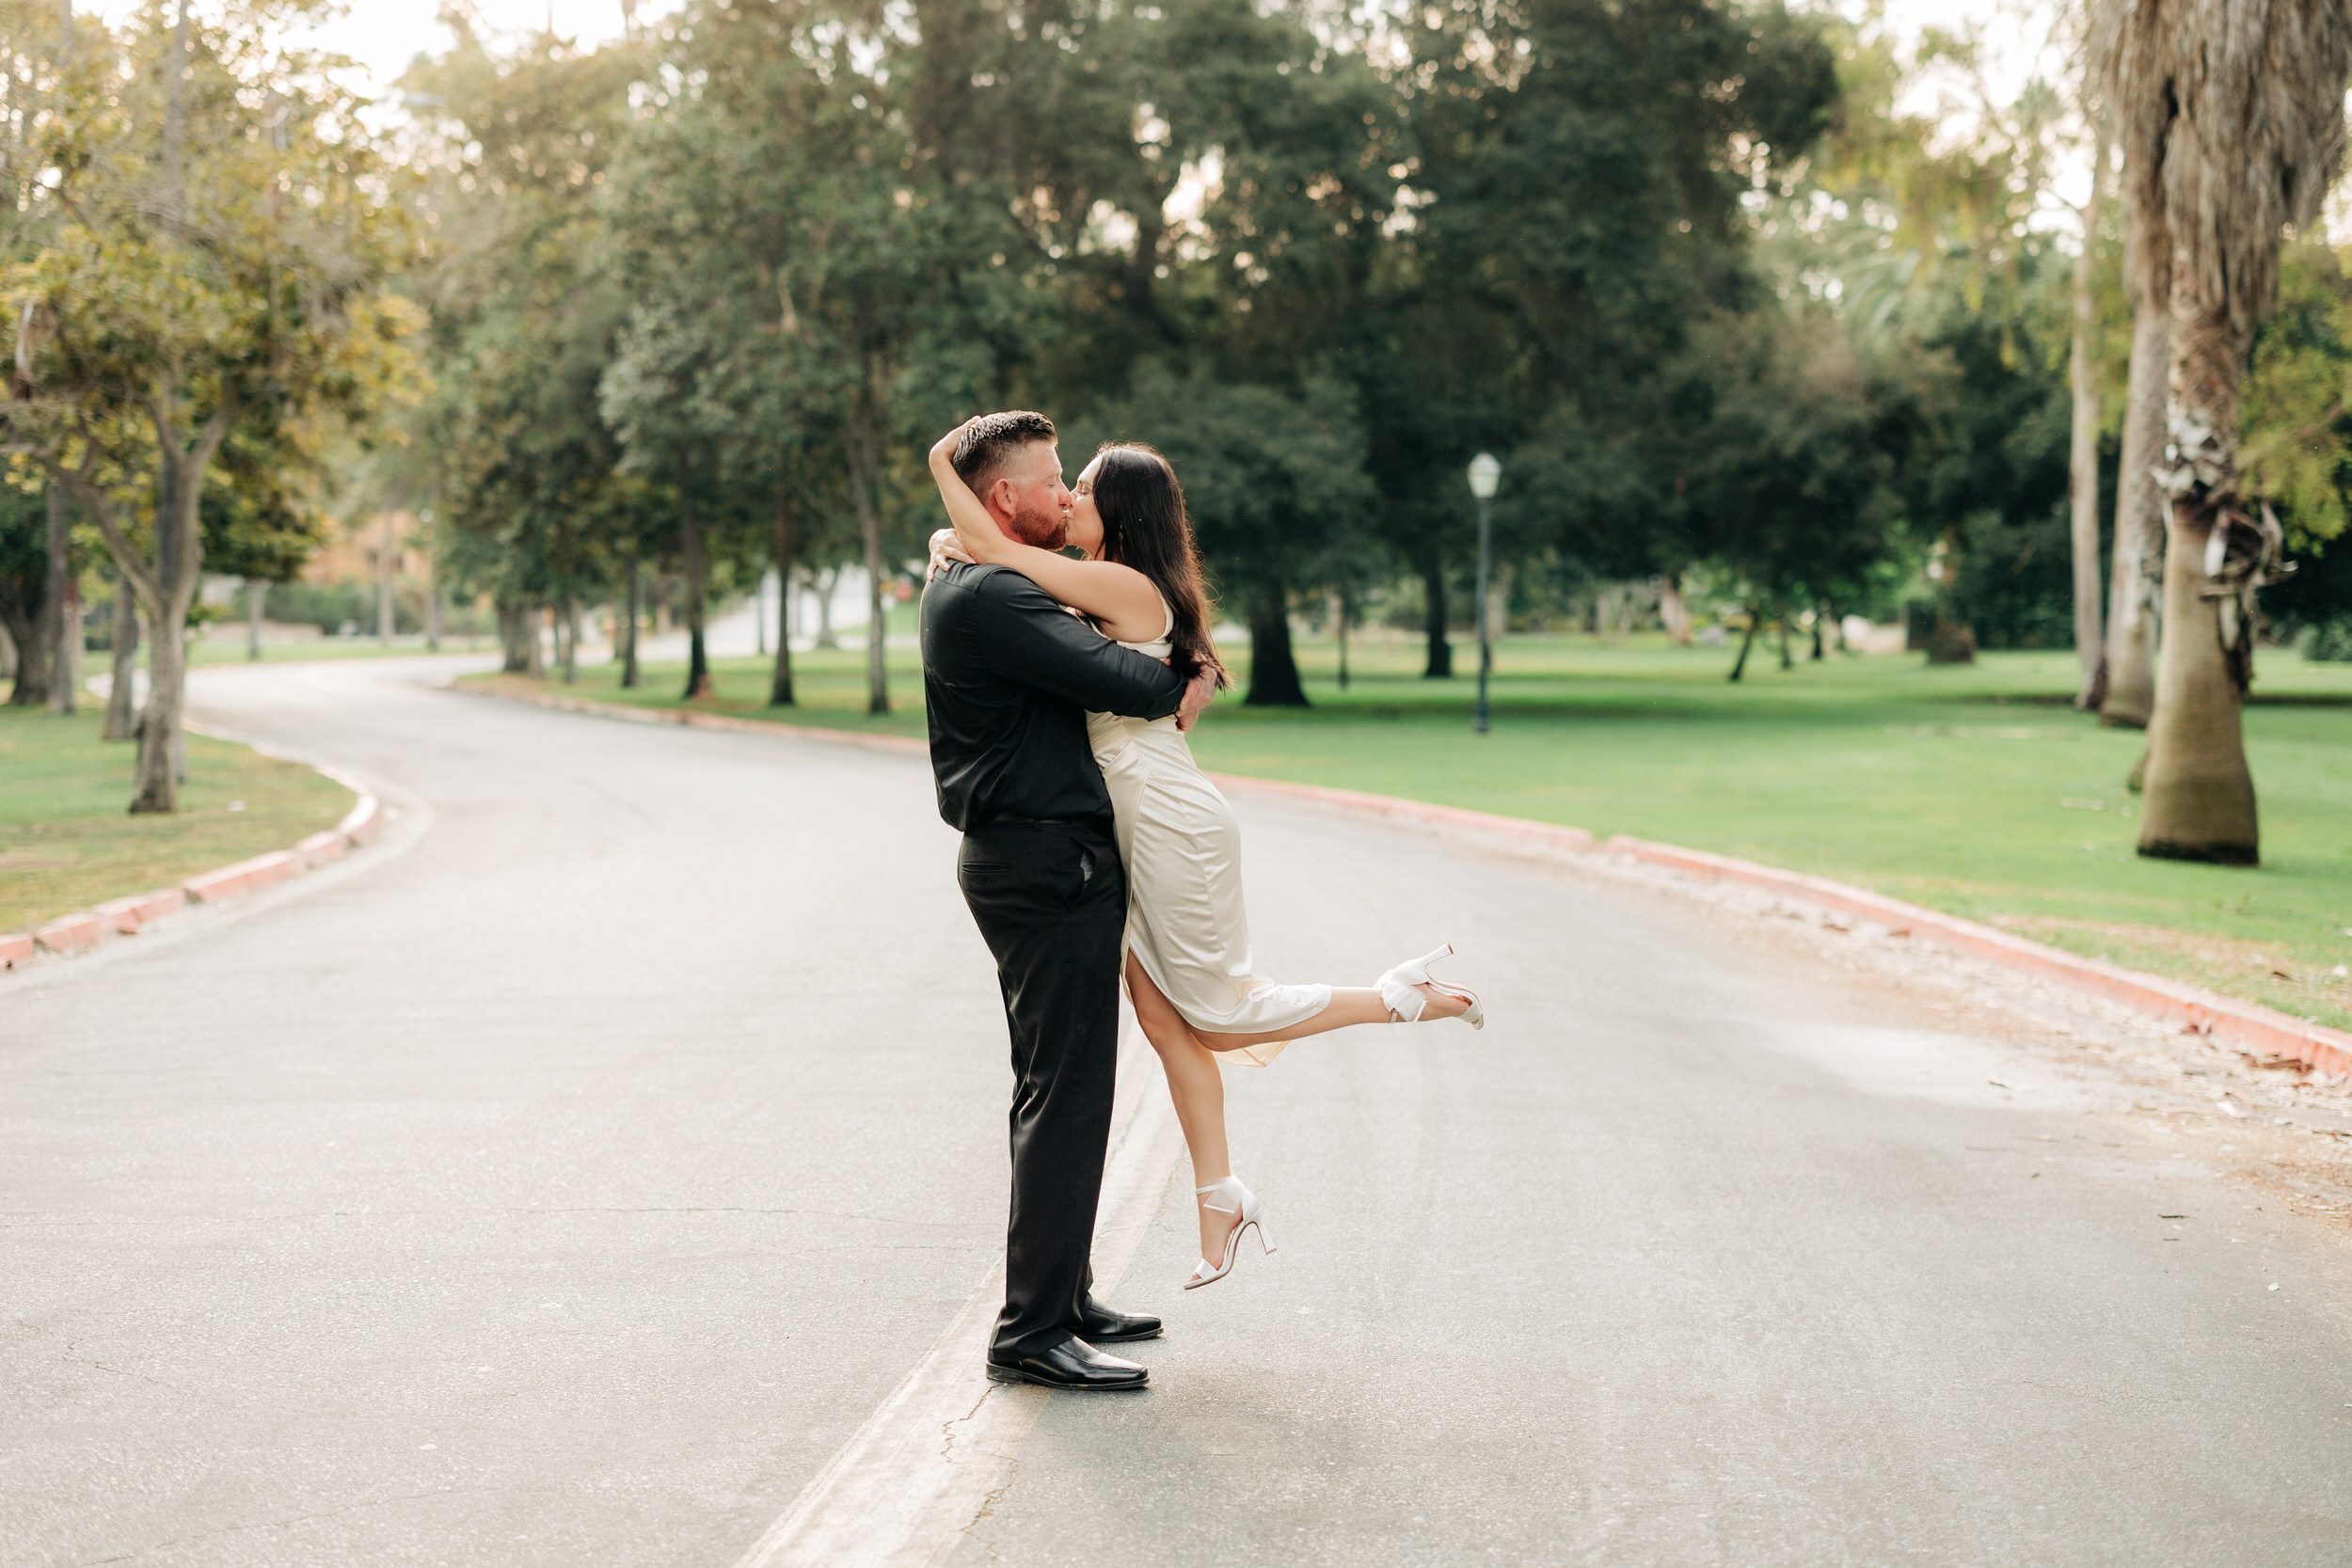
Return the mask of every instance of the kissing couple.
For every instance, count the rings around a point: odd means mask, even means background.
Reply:
[[[1120,983],[1161,1063],[1192,1161],[1201,1249],[1187,1290],[1224,1278],[1250,1227],[1268,1252],[1259,1199],[1230,1170],[1219,1054],[1265,1064],[1291,1040],[1351,1025],[1484,1016],[1473,993],[1431,980],[1427,968],[1452,947],[1392,967],[1371,988],[1277,983],[1254,973],[1243,891],[1238,825],[1227,801],[1193,760],[1185,733],[1229,677],[1214,648],[1201,570],[1177,475],[1160,452],[1140,443],[1107,443],[1066,486],[1054,425],[1042,414],[1013,410],[973,419],[939,439],[929,461],[953,527],[932,535],[933,570],[919,614],[930,749],[941,816],[962,832],[958,882],[997,965],[1015,1074],[1005,1300],[986,1359],[991,1379],[1077,1390],[1142,1388],[1148,1369],[1094,1346],[1158,1337],[1160,1319],[1117,1312],[1093,1300],[1089,1256],[1113,1107]]]

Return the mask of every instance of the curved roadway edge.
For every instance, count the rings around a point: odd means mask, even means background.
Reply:
[[[84,957],[118,936],[151,934],[195,905],[219,907],[343,861],[351,852],[378,843],[388,816],[381,797],[370,784],[338,767],[287,754],[241,736],[189,723],[188,730],[240,745],[275,759],[307,767],[351,791],[357,800],[335,828],[307,836],[291,847],[189,876],[174,886],[112,899],[87,910],[67,914],[26,932],[0,933],[0,972],[24,970],[35,961]],[[404,835],[398,847],[405,847],[423,829],[421,819],[415,832]]]
[[[1498,845],[1579,854],[1600,850],[1713,880],[1734,880],[1882,924],[1887,927],[2042,979],[2066,984],[2227,1042],[2271,1062],[2292,1061],[2329,1077],[2352,1077],[2352,1034],[2181,983],[2076,955],[1980,924],[1827,879],[1712,853],[1619,835],[1600,844],[1584,830],[1392,797],[1240,775],[1210,774],[1221,787],[1277,796],[1359,815],[1414,824]],[[923,741],[679,709],[645,709],[553,693],[452,686],[453,691],[629,721],[752,733],[768,733],[902,752],[929,752]]]

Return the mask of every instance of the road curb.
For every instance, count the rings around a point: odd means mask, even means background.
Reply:
[[[2352,1035],[2249,1003],[2067,952],[1994,927],[1833,880],[1702,851],[1620,836],[1604,842],[1600,849],[1713,879],[1741,882],[1867,918],[1898,934],[1906,934],[2041,978],[2058,981],[2171,1021],[2268,1059],[2292,1059],[2317,1072],[2352,1076]]]
[[[55,919],[29,932],[0,933],[0,970],[20,969],[39,957],[56,958],[79,956],[116,937],[139,934],[194,904],[215,905],[240,898],[342,858],[350,849],[375,841],[384,816],[378,798],[352,777],[326,766],[314,769],[359,796],[336,829],[306,837],[290,849],[274,851],[194,875],[172,887],[120,897]]]
[[[1218,786],[1488,840],[1580,855],[1598,850],[1714,880],[1735,881],[1865,918],[1902,933],[2042,979],[2067,985],[2221,1040],[2270,1061],[2293,1061],[2314,1072],[2352,1077],[2352,1034],[2249,1003],[2090,958],[1836,880],[1729,857],[1618,835],[1600,843],[1585,830],[1388,796],[1241,775],[1211,773]],[[907,753],[929,754],[927,743],[908,737],[876,736],[684,710],[645,709],[581,698],[452,685],[449,689],[482,697],[629,721],[767,734]]]

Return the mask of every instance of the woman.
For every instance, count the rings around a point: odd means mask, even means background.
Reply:
[[[1195,1170],[1201,1257],[1186,1289],[1219,1280],[1233,1268],[1243,1230],[1255,1226],[1267,1252],[1258,1200],[1231,1171],[1216,1053],[1232,1053],[1263,1066],[1291,1040],[1355,1024],[1459,1018],[1482,1028],[1484,1016],[1474,993],[1430,980],[1426,968],[1452,948],[1392,968],[1372,988],[1275,984],[1253,974],[1240,873],[1238,827],[1228,803],[1198,767],[1173,717],[1150,721],[1089,713],[1089,736],[1110,797],[1131,895],[1123,977],[1140,1026],[1161,1059]],[[1168,462],[1148,445],[1113,443],[1100,449],[1074,484],[1068,538],[1083,561],[1007,538],[952,466],[964,425],[940,439],[929,459],[954,528],[933,538],[940,554],[1016,570],[1121,645],[1167,661],[1188,679],[1204,668],[1231,685],[1209,637],[1206,596],[1180,486]]]

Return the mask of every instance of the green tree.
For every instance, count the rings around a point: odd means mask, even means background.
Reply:
[[[1251,635],[1251,678],[1245,701],[1251,705],[1305,705],[1307,700],[1291,650],[1289,614],[1291,588],[1312,570],[1371,500],[1360,433],[1346,387],[1329,378],[1312,378],[1297,397],[1270,387],[1218,382],[1203,373],[1181,380],[1163,366],[1150,365],[1137,372],[1130,398],[1100,409],[1073,432],[1079,452],[1102,440],[1146,439],[1165,453],[1178,477],[1202,550],[1223,589],[1237,597]]]
[[[140,600],[155,631],[132,811],[175,811],[186,625],[203,564],[200,497],[216,453],[240,422],[367,421],[408,388],[413,362],[404,344],[418,318],[385,284],[413,251],[405,215],[387,194],[396,178],[353,97],[335,83],[323,59],[279,41],[300,8],[290,0],[243,0],[200,17],[150,1],[113,40],[92,24],[76,28],[76,61],[108,57],[104,71],[79,65],[61,80],[40,130],[45,155],[56,171],[52,229],[36,255],[7,269],[0,294],[19,321],[18,393],[5,412],[8,443],[70,489]],[[120,482],[135,475],[152,499],[152,545],[140,547]]]
[[[435,392],[417,422],[425,466],[404,481],[416,502],[435,512],[442,573],[461,590],[490,593],[498,606],[511,669],[538,671],[540,612],[549,607],[567,629],[582,602],[608,590],[628,562],[675,547],[662,534],[672,521],[666,486],[619,483],[622,446],[601,413],[599,388],[630,305],[615,276],[604,199],[610,170],[634,118],[630,101],[648,61],[635,40],[584,53],[550,34],[532,34],[508,55],[492,51],[463,11],[449,11],[456,47],[413,68],[404,81],[430,182],[423,202],[441,242],[439,263],[416,280],[431,312]]]

